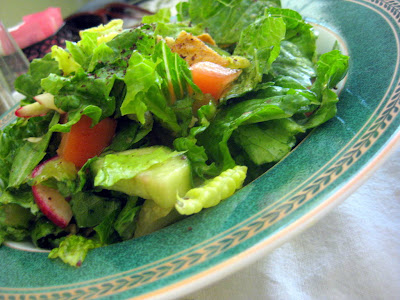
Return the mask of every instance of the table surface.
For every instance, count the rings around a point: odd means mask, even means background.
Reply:
[[[257,262],[208,287],[182,298],[181,300],[194,300],[291,299],[398,299],[400,291],[400,150],[398,148],[385,162],[363,185],[342,203],[312,227],[273,251]]]

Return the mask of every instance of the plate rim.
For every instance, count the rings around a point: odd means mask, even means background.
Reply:
[[[400,133],[398,127],[393,134],[386,140],[386,144],[373,154],[370,160],[359,169],[339,190],[334,192],[321,203],[281,230],[266,238],[262,239],[247,249],[235,255],[216,264],[204,271],[202,271],[161,288],[136,296],[136,299],[146,299],[151,296],[154,299],[165,299],[171,296],[177,297],[178,295],[183,296],[200,288],[209,284],[210,281],[219,280],[228,275],[248,265],[278,246],[301,232],[320,219],[334,207],[338,205],[367,180],[369,176],[389,158],[391,153],[400,145]],[[387,3],[382,0],[346,0],[344,1],[360,4],[360,2],[366,2],[378,5],[376,2]],[[388,87],[388,95],[393,88],[393,92],[399,85],[393,80],[393,87]],[[124,290],[119,293],[129,292],[129,290]],[[368,123],[368,119],[364,125]],[[188,287],[191,290],[187,291]],[[382,99],[386,98],[385,95]]]

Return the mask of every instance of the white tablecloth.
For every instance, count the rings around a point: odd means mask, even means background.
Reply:
[[[238,300],[249,299],[253,300],[264,299],[400,299],[400,148],[354,193],[315,225],[275,250],[259,261],[208,287],[182,298],[186,300]]]

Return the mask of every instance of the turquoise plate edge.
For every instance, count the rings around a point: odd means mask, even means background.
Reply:
[[[357,122],[346,121],[346,112],[340,114],[340,109],[355,108],[339,105],[339,117],[316,130],[283,161],[217,209],[212,209],[194,218],[190,218],[145,239],[133,247],[131,242],[96,250],[86,263],[101,266],[103,259],[114,252],[121,253],[128,247],[137,250],[158,241],[166,242],[163,258],[138,264],[123,269],[120,265],[132,258],[129,254],[113,261],[115,269],[105,263],[103,267],[74,270],[77,278],[89,269],[92,273],[82,281],[69,283],[64,273],[74,273],[64,266],[46,258],[46,254],[26,253],[5,247],[0,248],[1,257],[19,255],[21,260],[31,259],[37,262],[36,270],[43,269],[36,276],[44,276],[42,282],[33,280],[34,284],[15,280],[10,284],[11,279],[28,277],[34,275],[22,269],[24,264],[20,263],[19,270],[12,270],[12,266],[1,266],[11,278],[7,280],[0,278],[0,298],[13,298],[17,297],[74,299],[78,297],[90,298],[117,295],[124,298],[167,298],[192,291],[243,266],[266,252],[290,236],[318,218],[324,210],[334,206],[352,189],[351,185],[365,177],[395,145],[399,139],[399,101],[400,95],[398,67],[399,49],[399,26],[400,4],[395,1],[352,0],[348,1],[311,1],[297,1],[295,5],[287,5],[300,11],[308,18],[333,29],[346,40],[353,61],[345,87],[341,95],[341,104],[347,98],[365,107],[366,116],[359,116],[363,126],[357,128]],[[351,8],[347,13],[371,13],[380,19],[394,38],[395,52],[389,53],[383,49],[387,61],[397,57],[389,63],[393,68],[383,69],[392,76],[385,92],[380,98],[370,99],[354,92],[360,85],[375,84],[363,78],[352,90],[352,77],[362,79],[356,62],[360,49],[353,47],[341,22],[345,21],[331,13],[341,9],[340,4]],[[336,130],[342,119],[345,124],[339,131],[345,138],[335,137],[332,148],[339,153],[328,151],[322,153],[331,159],[311,169],[308,179],[301,181],[296,174],[291,174],[290,180],[284,170],[294,163],[306,157],[303,150],[313,145],[323,143],[324,135]],[[244,208],[257,212],[248,217],[234,218],[230,216],[222,219],[215,230],[208,231],[201,226],[192,225],[214,218],[221,211],[236,212]],[[174,251],[172,245],[177,239],[163,241],[163,234],[176,234],[180,238],[191,233],[194,237],[184,238],[187,247]],[[50,267],[57,269],[51,273],[58,276],[60,284],[46,284],[46,271]],[[314,15],[324,7],[330,6],[330,14]],[[259,205],[258,212],[243,199],[251,200]],[[282,173],[286,174],[279,184],[270,181],[282,179]],[[275,183],[282,191],[272,190]],[[269,197],[265,197],[265,190],[270,191]],[[203,234],[195,237],[197,230]],[[8,261],[2,259],[0,265]]]

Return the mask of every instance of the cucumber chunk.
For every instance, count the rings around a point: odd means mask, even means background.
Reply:
[[[157,205],[154,201],[146,199],[139,213],[138,219],[134,236],[136,238],[149,234],[163,228],[176,222],[180,220],[184,217],[177,212],[175,208],[163,208]]]
[[[95,175],[95,185],[99,186],[106,189],[122,192],[132,196],[138,196],[142,198],[152,200],[158,205],[163,208],[173,208],[177,199],[177,195],[182,196],[191,188],[191,172],[188,159],[181,153],[175,152],[165,147],[150,147],[148,148],[134,149],[115,154],[106,155],[98,160],[93,164],[92,169]],[[118,177],[118,179],[114,182],[111,177]],[[120,155],[123,155],[127,157],[115,158]],[[160,152],[160,155],[154,155],[156,151]],[[162,155],[164,159],[159,158]],[[124,163],[116,163],[117,161]],[[127,174],[124,179],[124,174]]]

